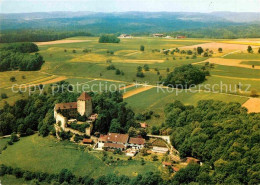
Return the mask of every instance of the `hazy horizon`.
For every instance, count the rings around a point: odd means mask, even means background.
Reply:
[[[188,0],[160,0],[162,1],[154,0],[99,0],[98,2],[94,0],[52,0],[39,1],[37,0],[25,0],[21,1],[17,0],[2,0],[0,3],[0,13],[20,13],[61,12],[92,12],[96,13],[131,12],[187,12],[206,13],[219,12],[252,13],[259,13],[260,0],[253,0],[249,1],[245,0],[231,0],[227,1],[223,0],[214,1],[210,0],[200,0],[196,1]]]

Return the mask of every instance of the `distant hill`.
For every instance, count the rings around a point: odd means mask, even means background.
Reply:
[[[72,30],[75,29],[94,29],[94,31],[100,32],[105,29],[108,32],[115,32],[115,29],[111,28],[111,25],[118,30],[118,26],[123,31],[137,32],[142,31],[146,32],[155,31],[173,31],[185,29],[191,29],[203,27],[234,25],[241,23],[260,23],[260,13],[242,13],[224,12],[202,13],[176,12],[133,12],[111,13],[80,12],[37,12],[35,13],[22,13],[0,14],[1,26],[1,30],[12,29],[25,29],[51,28]]]
[[[223,12],[202,13],[180,12],[131,12],[107,13],[85,12],[38,12],[34,13],[0,14],[0,28],[2,35],[6,35],[15,30],[45,30],[59,32],[78,31],[91,33],[93,35],[98,35],[102,33],[117,33],[115,34],[126,33],[136,35],[149,35],[157,32],[170,34],[174,35],[179,34],[184,34],[188,37],[228,38],[249,37],[260,37],[260,13],[245,13]],[[13,38],[13,40],[22,40],[17,38],[18,32]],[[32,41],[40,39],[38,39],[24,39]],[[2,37],[2,39],[5,43],[7,39]],[[37,35],[36,31],[33,35]]]

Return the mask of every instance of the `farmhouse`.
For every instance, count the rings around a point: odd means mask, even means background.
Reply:
[[[183,39],[187,37],[182,35],[180,36],[176,36],[176,39]]]
[[[163,37],[164,35],[165,34],[156,33],[152,35],[154,36],[152,37]]]
[[[77,102],[61,103],[55,104],[54,111],[54,118],[56,119],[56,123],[65,131],[69,131],[82,135],[85,133],[80,133],[71,129],[67,128],[69,122],[70,123],[77,122],[76,117],[80,116],[88,118],[87,122],[90,126],[86,129],[85,134],[90,135],[91,132],[93,127],[93,123],[97,117],[99,115],[95,114],[92,115],[92,104],[91,97],[85,92],[84,92],[78,97]]]
[[[118,37],[121,38],[133,38],[131,35],[127,34],[122,34]]]
[[[115,149],[126,150],[127,148],[136,149],[140,149],[144,147],[145,139],[141,138],[137,138],[131,137],[130,138],[128,134],[110,133],[106,134],[108,135],[100,135],[97,146],[100,149],[106,149],[104,148],[111,149]]]
[[[84,143],[82,144],[92,144],[93,142],[93,140],[91,139],[84,138],[82,142]]]

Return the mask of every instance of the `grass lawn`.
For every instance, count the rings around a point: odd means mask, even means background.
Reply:
[[[4,151],[0,155],[0,163],[14,167],[19,167],[25,170],[46,172],[53,173],[58,173],[61,169],[66,168],[71,170],[75,174],[79,176],[88,175],[95,178],[101,175],[112,173],[116,173],[122,175],[132,176],[137,174],[141,174],[148,171],[157,171],[160,164],[160,162],[151,162],[147,161],[145,165],[142,167],[140,160],[136,160],[128,161],[126,156],[117,155],[113,155],[115,159],[120,157],[120,160],[113,164],[109,165],[105,164],[101,159],[103,154],[97,151],[91,151],[87,152],[79,149],[78,146],[71,143],[67,141],[62,142],[58,142],[56,139],[51,137],[43,138],[37,135],[33,135],[27,137],[21,138],[21,140],[13,145],[10,146]]]

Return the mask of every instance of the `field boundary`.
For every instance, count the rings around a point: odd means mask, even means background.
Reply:
[[[153,86],[145,86],[143,87],[137,88],[133,90],[126,92],[123,96],[124,99],[128,98],[135,95],[148,90],[154,88]]]

